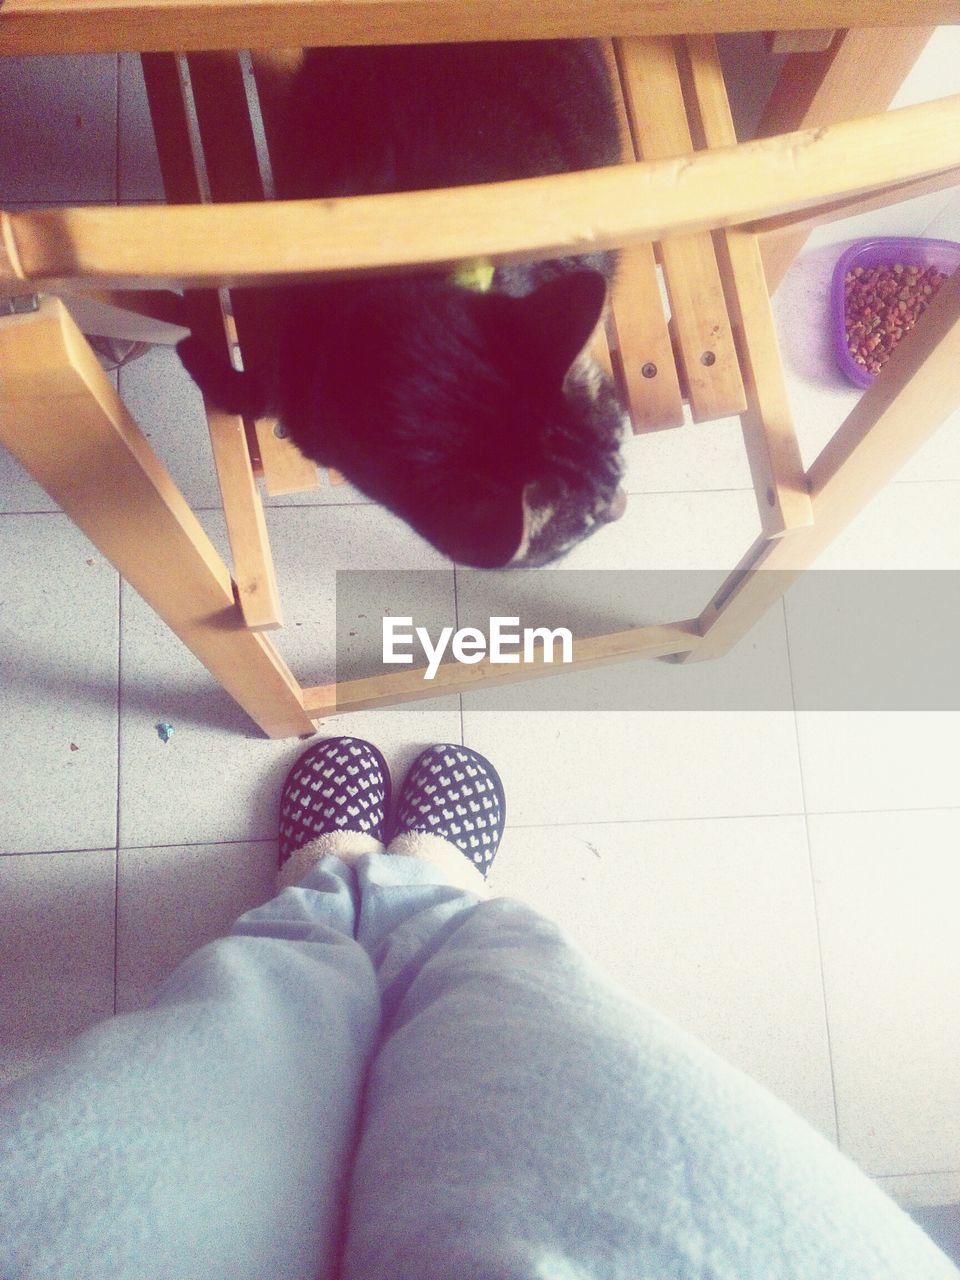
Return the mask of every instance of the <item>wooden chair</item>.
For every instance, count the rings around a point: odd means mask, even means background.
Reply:
[[[812,225],[960,182],[960,96],[879,116],[928,37],[931,28],[851,29],[863,6],[848,0],[782,4],[726,0],[527,4],[506,0],[491,8],[471,1],[264,0],[254,29],[245,0],[132,1],[107,9],[94,0],[8,0],[0,12],[0,54],[140,49],[169,204],[161,207],[72,208],[0,215],[0,438],[269,736],[307,734],[326,715],[546,674],[557,668],[448,664],[428,684],[417,669],[304,689],[265,634],[282,622],[257,479],[274,494],[321,483],[316,470],[269,421],[250,423],[206,406],[234,561],[230,573],[119,399],[80,330],[169,343],[193,327],[255,354],[261,317],[246,295],[225,289],[317,275],[452,266],[479,256],[503,261],[604,247],[624,249],[606,333],[596,351],[615,375],[637,431],[679,427],[685,400],[695,421],[740,413],[762,533],[698,617],[576,640],[573,667],[671,655],[684,662],[720,655],[734,644],[960,403],[960,273],[949,282],[809,470],[803,466],[790,414],[766,283],[779,281]],[[259,129],[272,134],[301,45],[589,35],[607,38],[606,47],[623,119],[624,164],[608,170],[445,191],[315,202],[271,202]],[[714,37],[707,27],[751,31],[787,21],[798,30],[771,37],[789,56],[760,131],[777,135],[737,146]],[[911,23],[955,17],[953,0],[913,0]],[[903,23],[902,6],[877,0],[871,22]],[[661,308],[658,262],[670,300],[670,322]]]

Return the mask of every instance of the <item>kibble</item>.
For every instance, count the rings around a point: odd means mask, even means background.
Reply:
[[[846,274],[844,282],[844,302],[847,348],[853,360],[871,374],[878,374],[896,345],[915,323],[947,277],[935,268],[896,263],[865,268],[857,267]]]

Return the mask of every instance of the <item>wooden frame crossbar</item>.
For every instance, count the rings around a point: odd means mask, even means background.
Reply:
[[[452,267],[481,255],[501,262],[578,253],[743,224],[762,232],[764,220],[798,210],[805,210],[960,168],[959,95],[877,116],[660,161],[647,161],[578,173],[441,190],[336,199],[209,205],[65,208],[3,213],[0,219],[0,293],[71,286],[152,288],[267,284],[312,276]]]
[[[871,26],[890,27],[955,22],[957,15],[955,0],[872,0],[866,13],[863,0],[669,0],[539,0],[391,0],[175,0],[4,0],[0,16],[0,54],[86,53],[132,51],[206,50],[214,43],[219,50],[317,45],[382,44],[573,37],[657,35],[788,29],[802,30],[856,27],[868,19]]]

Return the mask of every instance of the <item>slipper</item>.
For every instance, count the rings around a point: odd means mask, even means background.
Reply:
[[[382,842],[391,789],[390,774],[384,757],[372,744],[359,738],[337,737],[318,742],[301,754],[288,773],[281,792],[279,823],[279,862],[282,866],[295,851],[320,836],[335,832],[361,833]]]
[[[454,744],[438,744],[427,749],[414,761],[401,787],[392,838],[415,832],[435,836],[455,845],[482,875],[486,876],[498,850],[505,826],[506,805],[502,781],[491,762],[470,748]]]

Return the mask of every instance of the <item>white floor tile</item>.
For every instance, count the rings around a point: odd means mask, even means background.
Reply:
[[[507,789],[511,824],[522,826],[552,824],[795,813],[802,811],[793,715],[781,712],[605,712],[575,711],[475,712],[471,706],[471,694],[463,697],[464,742],[488,756],[502,773]]]
[[[113,1013],[115,855],[113,849],[0,857],[0,1086],[27,1072],[60,1043]]]
[[[275,839],[256,843],[234,843],[120,850],[117,879],[117,1011],[122,1012],[148,1005],[159,986],[181,961],[205,944],[228,933],[236,917],[269,899],[276,892],[277,848]]]
[[[455,619],[453,566],[390,511],[365,503],[346,507],[301,507],[271,508],[267,516],[286,626],[272,634],[277,647],[305,684],[367,673],[374,658],[378,668],[382,654],[382,616],[418,616],[432,629]]]
[[[960,1206],[960,1169],[949,1172],[882,1176],[873,1179],[891,1198],[906,1209],[945,1205]]]
[[[793,583],[784,600],[796,710],[888,712],[960,711],[960,681],[956,660],[956,634],[960,618],[960,574],[956,571],[825,571],[813,569]]]
[[[19,462],[4,446],[0,445],[0,514],[26,514],[40,512],[54,512],[59,510],[58,506],[41,487],[37,484]]]
[[[888,485],[816,561],[816,570],[960,570],[960,480]]]
[[[0,848],[4,853],[111,847],[116,840],[116,780],[118,581],[116,573],[64,515],[50,514],[0,516],[0,557],[4,577],[0,623],[0,647],[5,675],[0,686],[0,721],[2,725],[0,785]]]
[[[126,585],[123,592],[123,629],[120,758],[120,840],[123,847],[275,839],[277,800],[282,779],[303,745],[287,741],[267,741],[163,623]],[[430,570],[429,581],[447,580],[447,612],[452,611],[452,573],[436,572],[443,560],[392,517],[372,507],[358,506],[333,511],[328,508],[290,508],[271,511],[271,537],[284,594],[285,628],[273,637],[294,671],[305,683],[334,679],[334,563],[342,568],[390,568],[395,581],[404,581],[397,568]],[[455,696],[386,710],[330,718],[318,728],[322,736],[351,732],[374,739],[392,762],[404,762],[430,741],[460,740],[459,702]],[[223,542],[222,521],[209,512],[204,518],[217,542]],[[162,721],[175,727],[168,743],[162,743],[155,726]]]
[[[685,424],[679,428],[641,433],[628,439],[624,447],[626,467],[624,486],[629,494],[736,489],[753,489],[739,417],[733,417],[694,425],[687,411]]]
[[[676,818],[798,812],[801,807],[796,741],[782,615],[774,608],[728,656],[716,662],[681,665],[642,660],[463,695],[465,740],[510,772],[511,820],[522,824]],[[612,631],[640,623],[696,616],[727,569],[733,567],[756,532],[757,513],[752,492],[652,495],[634,499],[623,519],[582,544],[559,567],[537,578],[537,625],[565,625],[582,633]],[[504,594],[489,595],[490,575],[457,574],[461,624],[479,625]],[[516,750],[518,722],[524,750]]]
[[[960,243],[960,192],[954,188],[948,195],[947,199],[942,207],[924,230],[924,235],[934,238],[945,239]]]
[[[217,509],[222,505],[210,447],[209,436],[200,393],[171,347],[155,347],[120,370],[120,394],[131,413],[192,507]],[[332,485],[325,470],[320,472],[319,488],[279,497],[270,497],[261,483],[262,499],[267,506],[299,506],[368,504],[370,500],[348,483]]]
[[[840,604],[828,620],[837,627],[828,644],[845,662],[856,661],[858,643],[863,643],[863,672],[874,670],[878,661],[896,663],[886,684],[862,711],[842,710],[845,690],[837,689],[835,702],[830,701],[830,684],[838,669],[819,648],[817,621],[802,607],[821,590],[810,575],[788,595],[785,607],[799,711],[798,727],[806,804],[810,812],[952,806],[958,795],[953,762],[960,733],[960,711],[923,709],[931,703],[904,704],[893,701],[895,671],[911,676],[910,663],[920,663],[920,675],[944,671],[940,706],[955,709],[959,693],[949,662],[949,638],[956,629],[956,586],[952,579],[960,565],[959,483],[920,483],[889,486],[821,558],[814,572],[826,570],[899,571],[900,612],[895,615],[896,628],[882,618],[886,594],[859,573],[850,586],[851,598],[865,599],[858,618],[848,619]],[[910,570],[943,570],[943,599],[922,618],[912,616],[910,599],[922,599],[925,578],[910,576]],[[876,620],[884,646],[872,642],[866,605],[874,595]],[[920,637],[926,625],[934,626],[928,654]],[[910,623],[917,628],[914,646],[910,645]]]
[[[494,892],[522,898],[564,926],[586,951],[633,995],[661,1011],[772,1090],[835,1141],[834,1113],[807,845],[802,816],[677,822],[613,823],[508,830],[490,878]]]
[[[903,468],[895,479],[899,482],[926,481],[960,481],[960,409],[949,416],[936,433]]]
[[[811,813],[896,809],[923,809],[956,805],[960,799],[956,763],[960,746],[960,712],[854,712],[798,712],[797,719],[802,776],[807,811]]]
[[[576,547],[549,571],[625,569],[676,571],[680,570],[723,571],[734,567],[759,533],[759,517],[753,491],[688,493],[684,492],[633,494],[621,519],[607,525]]]
[[[960,937],[955,922],[960,880],[956,852],[960,845],[960,810],[920,813],[843,814],[809,819],[841,1147],[875,1176],[960,1169],[960,1120],[955,1103],[960,1092],[960,1012],[955,998],[960,974]]]
[[[119,390],[122,400],[168,470],[189,504],[194,508],[220,508],[220,496],[200,392],[184,369],[174,350],[168,347],[155,347],[119,370]]]
[[[116,127],[117,83],[115,55],[57,57],[5,57],[0,60],[0,199],[7,201],[112,201],[116,199]]]

